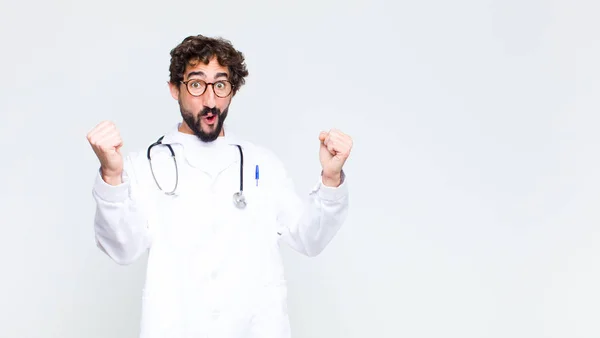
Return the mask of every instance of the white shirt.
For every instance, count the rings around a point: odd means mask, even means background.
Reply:
[[[158,182],[165,191],[172,190],[178,176],[177,196],[169,196],[158,189],[151,172],[146,149],[125,156],[123,183],[118,186],[107,185],[98,173],[93,188],[93,195],[97,206],[94,224],[98,247],[117,263],[124,265],[132,263],[145,253],[149,255],[143,298],[141,338],[209,337],[214,338],[291,338],[287,310],[287,289],[279,248],[282,241],[304,255],[314,256],[320,253],[333,238],[346,218],[348,210],[348,189],[344,174],[340,187],[326,187],[319,178],[304,201],[297,195],[283,165],[273,153],[262,147],[240,140],[229,134],[209,143],[202,142],[196,136],[178,132],[177,126],[162,139],[162,144],[171,144],[176,156],[179,175],[165,145],[155,146],[151,153],[154,172]],[[244,210],[234,207],[233,194],[240,189],[240,153],[235,144],[242,146],[244,169],[243,184],[247,205]],[[256,165],[260,167],[258,185],[255,178]]]

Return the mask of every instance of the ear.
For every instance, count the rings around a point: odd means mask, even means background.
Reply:
[[[173,83],[169,81],[168,83],[170,91],[171,94],[174,99],[178,101],[179,99],[179,85]]]

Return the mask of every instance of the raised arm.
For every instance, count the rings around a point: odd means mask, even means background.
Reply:
[[[277,201],[279,229],[284,241],[295,250],[307,256],[315,256],[321,253],[337,233],[347,217],[349,205],[349,195],[348,186],[345,174],[342,168],[352,148],[352,141],[350,137],[336,130],[328,132],[322,132],[319,137],[321,142],[320,149],[320,159],[322,166],[322,172],[317,184],[305,199],[300,198],[295,191],[294,185],[282,166],[280,173],[280,187]]]
[[[94,221],[94,229],[97,246],[118,264],[125,265],[133,263],[150,247],[151,237],[149,233],[147,216],[142,207],[141,195],[136,194],[137,184],[134,168],[129,157],[124,159],[120,152],[122,144],[121,138],[114,124],[107,122],[102,122],[88,134],[88,139],[101,164],[100,170],[96,176],[92,191],[96,206]]]

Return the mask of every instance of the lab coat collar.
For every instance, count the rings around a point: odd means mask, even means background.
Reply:
[[[180,132],[179,129],[180,123],[177,123],[164,137],[161,143],[174,145],[174,149],[177,148],[184,157],[188,164],[191,166],[212,174],[217,174],[232,165],[240,162],[240,158],[238,148],[232,146],[237,144],[242,145],[241,140],[237,137],[228,129],[224,132],[225,136],[219,138],[212,142],[204,142],[198,139],[197,136]],[[206,161],[207,157],[212,160]]]

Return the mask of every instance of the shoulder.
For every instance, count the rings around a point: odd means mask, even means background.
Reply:
[[[258,159],[271,163],[275,163],[279,165],[282,163],[279,157],[269,148],[267,146],[250,141],[246,140],[243,140],[238,142],[245,151],[250,155]]]
[[[124,171],[128,177],[141,184],[153,181],[150,163],[148,156],[150,146],[156,144],[158,138],[155,139],[147,140],[141,144],[122,153],[123,159]],[[168,148],[164,147],[152,147],[152,161],[155,166],[163,163],[165,158],[170,159],[170,154]],[[176,151],[176,146],[172,148]]]
[[[246,140],[240,141],[239,142],[245,154],[253,159],[259,165],[261,173],[264,173],[270,177],[286,177],[286,172],[285,165],[277,154],[267,146]]]
[[[140,149],[138,150],[131,151],[125,154],[124,157],[129,164],[132,165],[137,168],[139,166],[147,164],[147,159],[146,152]]]
[[[129,180],[133,180],[135,183],[139,183],[144,180],[148,165],[145,151],[139,150],[133,150],[123,154],[123,168],[124,174]]]
[[[126,164],[130,165],[132,170],[149,169],[149,156],[151,155],[152,160],[159,160],[164,157],[170,157],[171,155],[169,147],[158,146],[158,144],[167,144],[172,146],[171,149],[176,152],[177,152],[178,139],[177,138],[178,130],[176,125],[165,131],[162,135],[159,135],[155,138],[146,140],[139,146],[123,154]]]

